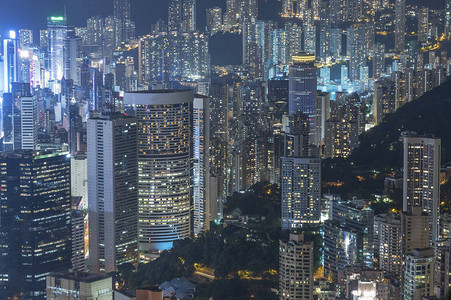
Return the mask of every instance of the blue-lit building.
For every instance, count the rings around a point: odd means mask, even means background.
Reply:
[[[289,80],[289,114],[291,115],[295,114],[299,111],[309,116],[310,124],[310,131],[311,143],[314,144],[315,132],[317,128],[316,123],[316,107],[317,85],[317,68],[315,65],[315,55],[305,53],[301,53],[298,55],[292,57],[293,63],[290,67]]]

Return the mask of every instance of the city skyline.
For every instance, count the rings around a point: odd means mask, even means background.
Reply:
[[[398,0],[178,0],[158,1],[128,0],[39,2],[27,6],[19,0],[13,8],[9,3],[0,12],[0,267],[0,298],[20,300],[113,299],[136,300],[192,299],[327,300],[444,300],[451,297],[451,105],[451,0],[440,7]]]

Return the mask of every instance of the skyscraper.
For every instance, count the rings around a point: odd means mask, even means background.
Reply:
[[[279,286],[280,298],[281,300],[302,299],[313,299],[313,267],[314,255],[313,242],[305,242],[303,234],[290,234],[290,237],[288,241],[284,241],[280,240],[279,245]]]
[[[11,83],[19,81],[19,73],[18,42],[15,31],[9,31],[9,38],[3,39],[3,70],[0,71],[3,72],[3,76],[0,76],[4,80],[0,84],[0,91],[3,91],[5,93],[11,92]]]
[[[1,187],[0,194],[1,208],[0,229],[1,235],[0,276],[2,280],[0,284],[0,298],[4,299],[22,292],[23,299],[44,299],[46,283],[45,278],[50,272],[66,270],[71,267],[71,230],[70,159],[67,153],[57,153],[22,151],[2,153],[0,160],[1,171],[0,180]]]
[[[138,185],[139,197],[139,247],[142,252],[170,249],[175,241],[189,237],[192,229],[191,218],[192,192],[191,188],[193,151],[192,145],[193,137],[192,127],[194,95],[192,91],[184,90],[155,90],[151,91],[129,93],[125,93],[124,104],[129,106],[137,119],[138,127],[138,171],[139,181]]]
[[[310,143],[314,145],[314,139],[316,135],[317,126],[316,125],[316,114],[317,80],[317,69],[314,64],[315,60],[315,56],[307,53],[298,53],[300,54],[292,57],[293,63],[290,67],[289,82],[289,114],[291,115],[295,114],[299,111],[309,116],[310,124]]]
[[[65,74],[64,65],[64,41],[67,36],[67,30],[66,21],[64,17],[56,16],[58,17],[49,17],[47,21],[48,41],[49,65],[49,84],[52,91],[56,93],[61,93],[61,80]]]
[[[319,223],[321,215],[320,201],[321,197],[321,162],[319,158],[308,158],[282,157],[282,185],[281,189],[282,207],[282,229],[287,229],[291,230],[300,227],[304,224],[313,223]]]
[[[117,22],[116,32],[117,30],[117,36],[119,40],[119,43],[116,41],[117,46],[120,42],[127,42],[132,36],[130,36],[132,25],[131,19],[130,4],[130,0],[114,0],[114,17]]]
[[[193,106],[193,136],[194,140],[193,145],[193,195],[194,217],[194,234],[196,235],[205,230],[208,230],[210,226],[210,217],[208,217],[209,199],[209,193],[208,195],[210,180],[209,154],[210,140],[210,102],[208,97],[197,95],[195,95]]]
[[[430,219],[429,222],[431,238],[430,245],[438,239],[439,221],[440,174],[441,152],[441,139],[429,137],[403,136],[404,148],[403,195],[403,211],[407,212],[411,211],[413,206],[420,206],[424,212],[428,214]]]
[[[137,124],[134,118],[121,116],[118,112],[88,120],[88,203],[90,247],[89,268],[90,272],[114,272],[121,263],[138,263],[138,169],[137,154]]]
[[[405,20],[406,16],[405,15],[405,0],[396,0],[395,3],[395,17],[394,21],[395,25],[395,48],[397,52],[404,52],[405,46],[405,25],[406,27]]]

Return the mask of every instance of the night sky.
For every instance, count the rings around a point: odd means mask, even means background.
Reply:
[[[29,28],[29,29],[38,30],[46,27],[46,17],[50,15],[62,15],[64,11],[64,5],[66,5],[70,25],[81,26],[86,26],[86,19],[94,15],[100,15],[105,16],[112,15],[113,9],[113,0],[0,0],[0,32],[6,32],[12,29]],[[167,0],[131,0],[132,14],[132,19],[136,22],[138,35],[145,34],[150,31],[150,25],[155,22],[158,18],[167,18]],[[225,4],[226,0],[198,0],[198,28],[202,28],[205,23],[205,9],[209,7],[218,6],[225,8]],[[280,10],[281,3],[276,0],[260,0],[259,18],[265,19]],[[439,8],[444,5],[444,0],[434,0],[430,1],[422,0],[407,0],[418,5],[422,2],[428,3],[431,8]],[[278,10],[273,10],[275,6]]]

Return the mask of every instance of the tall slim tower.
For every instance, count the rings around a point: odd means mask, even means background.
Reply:
[[[397,52],[404,52],[405,46],[405,25],[406,27],[405,20],[405,0],[395,0],[395,48]]]
[[[0,84],[0,92],[6,93],[11,92],[11,84],[14,82],[18,82],[19,76],[18,46],[18,42],[15,31],[10,31],[9,38],[3,39],[3,70],[0,70],[0,72],[3,72],[3,80]]]
[[[293,62],[290,67],[289,82],[289,114],[293,115],[300,111],[309,116],[310,124],[310,142],[313,142],[315,135],[316,127],[316,107],[317,85],[317,69],[314,64],[315,60],[315,56],[307,53],[300,53],[292,58]]]
[[[114,0],[114,16],[117,22],[116,32],[117,30],[117,36],[121,42],[125,42],[129,40],[130,36],[129,35],[132,24],[131,21],[130,4],[130,0]]]
[[[210,182],[209,152],[210,138],[210,102],[208,97],[196,95],[194,99],[193,110],[193,131],[194,138],[193,149],[193,195],[194,217],[194,234],[196,235],[205,230],[209,230],[210,220],[208,212],[210,207],[208,191],[210,190],[209,186]]]
[[[321,207],[320,203],[321,197],[321,160],[318,158],[312,158],[282,157],[282,186],[281,188],[282,192],[281,196],[282,200],[282,230],[290,230],[301,227],[304,224],[320,223],[321,214]]]
[[[431,237],[430,244],[438,240],[439,226],[439,208],[440,184],[441,139],[437,138],[410,136],[403,137],[404,145],[403,198],[403,211],[410,212],[414,206],[422,207],[422,211],[428,214],[430,219],[429,222]]]
[[[134,118],[123,116],[117,112],[88,120],[88,192],[89,236],[90,240],[89,247],[89,272],[114,272],[120,264],[127,263],[137,264],[138,260],[138,186],[137,137],[137,124]]]
[[[61,93],[61,80],[65,74],[64,65],[64,41],[67,36],[67,32],[66,19],[60,15],[56,17],[49,17],[47,26],[48,36],[49,67],[50,71],[49,84],[53,92],[57,93]]]
[[[138,124],[138,171],[139,181],[138,185],[139,197],[139,249],[144,252],[171,249],[174,241],[186,238],[191,235],[192,186],[193,136],[192,125],[194,96],[193,91],[183,90],[155,90],[143,92],[126,93],[124,97],[124,104],[132,109],[130,113],[134,113]]]

